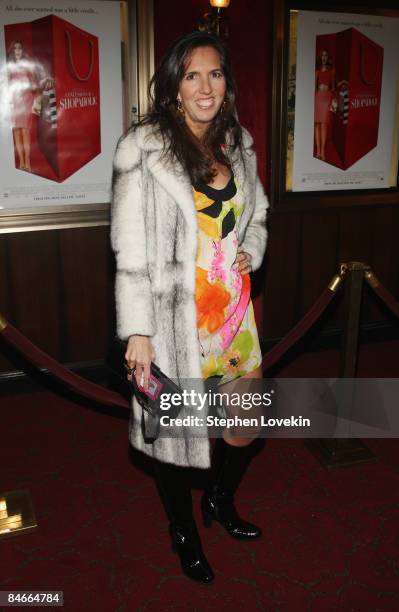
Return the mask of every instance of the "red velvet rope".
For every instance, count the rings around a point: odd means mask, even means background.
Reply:
[[[0,317],[0,322],[3,326],[1,337],[29,361],[39,368],[44,368],[82,396],[107,405],[129,408],[129,402],[120,395],[106,388],[91,382],[79,376],[55,360],[31,342],[20,331]],[[320,317],[338,292],[328,287],[294,328],[270,351],[264,357],[262,363],[263,371],[271,368],[298,340],[304,336]],[[395,315],[399,318],[399,304],[392,295],[376,278],[371,272],[367,272],[365,276],[371,287]]]
[[[324,291],[306,314],[286,336],[264,356],[262,363],[262,367],[264,371],[271,368],[295,343],[306,334],[308,330],[312,327],[334,298],[337,292],[330,289],[331,288],[326,288]]]
[[[129,408],[129,402],[120,395],[85,379],[68,369],[35,345],[19,331],[0,316],[0,323],[1,337],[24,357],[39,368],[44,368],[82,396],[101,403],[118,407]],[[263,357],[262,366],[265,371],[278,361],[312,326],[319,318],[335,296],[337,292],[328,287],[322,294],[298,324],[270,351]]]
[[[94,400],[103,404],[125,408],[129,408],[129,402],[120,395],[106,388],[91,382],[79,376],[64,366],[40,349],[29,340],[11,324],[7,323],[1,333],[1,337],[29,361],[39,368],[45,368],[52,374],[59,379],[64,382],[72,389],[82,396]]]
[[[365,277],[373,291],[377,294],[391,311],[394,314],[399,318],[399,304],[394,297],[378,280],[372,272],[366,272]]]

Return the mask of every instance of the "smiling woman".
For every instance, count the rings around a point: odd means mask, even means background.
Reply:
[[[168,376],[179,381],[201,381],[213,377],[225,392],[231,392],[237,378],[261,378],[261,355],[250,293],[249,272],[260,267],[266,244],[266,216],[267,200],[257,175],[256,157],[252,147],[252,139],[237,120],[234,84],[227,50],[219,39],[209,34],[194,32],[176,41],[163,58],[153,77],[150,113],[120,140],[115,157],[111,236],[117,264],[116,291],[118,335],[128,341],[126,359],[139,384],[147,388],[151,361],[155,361]],[[188,467],[210,468],[208,431],[205,419],[184,427],[176,422],[168,430],[168,436],[158,438],[152,445],[144,443],[141,432],[141,406],[133,399],[131,442],[136,448],[153,457],[155,472],[169,518],[172,542],[187,576],[200,582],[208,582],[215,578],[203,552],[193,517]],[[233,496],[250,457],[248,450],[252,438],[233,437],[226,428],[224,436],[216,441],[209,484],[202,498],[203,520],[208,527],[215,518],[235,538],[252,539],[261,536],[260,528],[240,518],[235,508]]]
[[[221,65],[221,56],[213,47],[200,47],[193,50],[186,68],[186,71],[180,85],[177,99],[179,103],[179,110],[185,113],[185,120],[188,127],[198,139],[202,138],[217,113],[223,104],[226,90],[226,84]]]

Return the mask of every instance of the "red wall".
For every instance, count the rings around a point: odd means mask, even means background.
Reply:
[[[228,43],[231,54],[238,95],[238,108],[240,121],[253,135],[258,156],[259,174],[267,192],[269,179],[269,159],[272,71],[273,17],[272,0],[254,0],[250,2],[243,0],[232,0],[227,12],[229,27],[229,36]],[[203,0],[189,2],[185,0],[154,0],[155,61],[157,62],[174,39],[185,33],[197,29],[198,18],[210,9],[209,1]],[[255,275],[253,291],[255,310],[258,324],[261,329],[262,319],[262,298],[261,294],[263,275],[262,270]]]

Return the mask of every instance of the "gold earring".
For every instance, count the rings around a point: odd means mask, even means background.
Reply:
[[[177,99],[176,103],[177,109],[183,116],[185,113],[182,103],[180,99]]]

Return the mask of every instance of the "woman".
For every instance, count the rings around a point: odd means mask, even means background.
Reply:
[[[331,112],[333,103],[337,104],[334,97],[335,85],[335,72],[330,61],[327,50],[322,50],[320,55],[316,63],[316,71],[315,78],[316,82],[315,101],[315,113],[314,117],[315,127],[316,157],[324,161],[326,153],[326,146],[328,130],[331,120]]]
[[[43,67],[29,57],[21,41],[17,40],[11,43],[8,49],[7,58],[8,85],[11,108],[11,120],[15,147],[18,157],[20,169],[31,172],[31,140],[32,118],[33,113],[40,115],[41,100],[40,95],[44,89],[48,89],[53,86],[54,80],[45,74]]]
[[[32,63],[27,54],[21,41],[17,40],[12,42],[8,50],[7,60],[8,76],[11,106],[11,119],[15,146],[19,160],[19,168],[27,171],[31,171],[31,162],[30,158],[31,142],[32,116],[32,109],[34,104],[35,94],[38,88],[38,83],[35,77]]]
[[[115,156],[111,236],[117,264],[116,283],[117,328],[119,337],[128,339],[126,359],[140,385],[148,389],[149,368],[152,360],[171,378],[197,380],[213,376],[230,388],[239,377],[261,378],[261,357],[249,289],[249,272],[260,267],[266,244],[265,223],[267,200],[257,175],[256,157],[251,148],[252,140],[236,119],[234,86],[227,52],[220,40],[209,34],[194,32],[179,39],[165,55],[152,79],[152,105],[147,117],[120,139]],[[134,399],[130,438],[132,445],[154,458],[154,469],[169,519],[172,542],[187,576],[201,582],[209,582],[215,577],[204,555],[193,517],[188,467],[210,468],[209,438],[193,435],[189,427],[172,430],[169,438],[161,437],[152,444],[145,444],[140,429],[141,409]],[[234,437],[225,432],[224,437],[216,440],[212,461],[210,484],[202,499],[203,524],[209,526],[215,518],[234,537],[244,539],[260,537],[261,529],[240,519],[234,505],[234,495],[250,457],[252,438]]]

